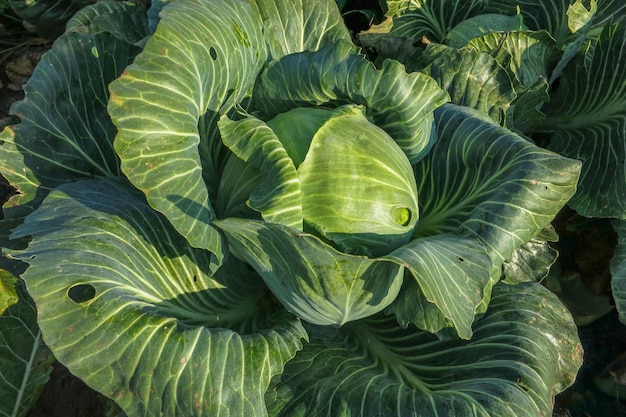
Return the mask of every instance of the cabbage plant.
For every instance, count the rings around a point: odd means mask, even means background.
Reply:
[[[16,366],[2,371],[4,403],[15,416],[27,409],[53,356],[84,382],[117,404],[125,415],[248,416],[548,416],[554,395],[572,384],[582,357],[573,320],[558,298],[532,279],[514,286],[511,277],[526,274],[526,255],[537,241],[543,249],[551,220],[575,193],[582,163],[539,147],[495,120],[491,109],[455,102],[453,91],[442,84],[433,70],[411,71],[392,58],[373,66],[354,44],[334,2],[278,0],[181,0],[170,3],[154,2],[149,9],[131,3],[103,2],[82,9],[70,20],[25,87],[26,98],[11,109],[19,120],[1,133],[0,168],[16,191],[4,207],[2,229],[4,307],[1,348]],[[485,97],[490,87],[468,84],[466,97]]]

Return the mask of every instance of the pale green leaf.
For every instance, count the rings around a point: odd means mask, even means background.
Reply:
[[[465,339],[470,339],[472,335],[471,326],[478,308],[490,292],[493,277],[497,272],[497,265],[493,265],[488,253],[489,249],[474,236],[464,236],[448,233],[443,233],[431,237],[416,239],[385,257],[402,265],[412,274],[412,279],[405,283],[398,298],[386,311],[396,315],[398,321],[404,326],[411,324],[433,333],[437,332],[446,327],[453,327],[459,336]]]
[[[194,1],[170,3],[161,10],[159,24],[143,50],[120,78],[111,84],[109,111],[118,131],[115,141],[115,148],[122,161],[122,170],[135,186],[145,193],[151,206],[164,213],[177,230],[186,237],[192,246],[208,249],[214,253],[216,266],[222,261],[224,255],[219,234],[211,225],[215,213],[210,201],[209,189],[203,178],[207,175],[214,178],[218,176],[218,167],[203,162],[199,148],[207,147],[212,157],[216,157],[214,147],[205,143],[215,139],[216,121],[219,114],[225,113],[247,95],[265,61],[267,54],[259,15],[256,7],[244,1],[220,2],[194,0]]]
[[[321,236],[332,241],[342,252],[380,256],[408,242],[419,217],[417,189],[412,167],[407,157],[394,140],[381,129],[367,120],[361,108],[353,106],[346,106],[336,109],[331,118],[323,124],[315,134],[306,157],[296,172],[302,191],[302,212],[305,224]]]
[[[237,121],[233,121],[223,116],[218,123],[224,143],[241,159],[259,170],[261,174],[260,184],[249,193],[249,203],[250,207],[260,212],[265,221],[282,224],[301,230],[303,226],[301,188],[297,178],[296,168],[280,141],[269,127],[262,121],[251,116]],[[235,185],[229,182],[225,187],[232,187]],[[225,193],[238,191],[228,189]]]
[[[273,60],[289,54],[306,51],[315,51],[327,44],[333,44],[340,40],[350,41],[350,34],[344,23],[336,2],[332,0],[311,1],[303,0],[255,0],[260,12],[263,23],[263,32],[269,48],[269,55]]]
[[[597,4],[596,0],[590,0],[588,9],[583,3],[582,0],[577,0],[569,6],[566,13],[567,17],[567,24],[570,32],[575,33],[581,30],[586,26],[590,24],[597,11]]]
[[[490,33],[473,39],[468,43],[466,48],[490,54],[510,74],[512,79],[516,81],[513,86],[518,90],[520,85],[529,88],[541,80],[548,80],[552,65],[561,53],[554,39],[546,31],[517,31],[511,32]]]

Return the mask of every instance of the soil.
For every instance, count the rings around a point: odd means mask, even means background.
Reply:
[[[34,407],[30,410],[26,417],[104,417],[104,400],[101,396],[86,385],[78,378],[73,375],[60,363],[56,362],[50,379]]]

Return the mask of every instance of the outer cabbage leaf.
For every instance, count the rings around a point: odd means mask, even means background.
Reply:
[[[597,0],[597,10],[593,18],[592,23],[594,27],[603,27],[609,24],[615,24],[626,18],[626,3],[619,0]]]
[[[569,204],[581,215],[589,217],[601,217],[626,218],[626,168],[625,164],[626,118],[626,25],[623,20],[619,25],[607,27],[597,41],[593,42],[587,51],[579,54],[564,70],[558,89],[552,95],[552,100],[543,108],[547,116],[542,128],[552,133],[548,148],[570,158],[582,160],[582,171],[577,193]]]
[[[554,39],[546,31],[519,31],[515,32],[506,32],[492,33],[472,39],[468,44],[466,48],[490,54],[502,67],[506,69],[512,82],[516,97],[507,111],[505,124],[509,129],[525,132],[532,131],[546,116],[539,110],[543,104],[549,101],[548,88],[548,82],[554,62],[562,54]]]
[[[398,297],[386,311],[395,314],[399,323],[404,326],[414,323],[417,327],[434,333],[448,327],[453,327],[457,335],[465,339],[470,339],[472,335],[471,327],[478,307],[489,296],[493,282],[498,274],[498,265],[493,263],[489,256],[489,249],[475,236],[460,235],[455,233],[443,233],[434,236],[415,239],[399,249],[384,257],[404,266],[412,275],[404,284]]]
[[[612,23],[617,23],[626,17],[626,3],[620,0],[592,0],[588,1],[576,0],[554,0],[550,1],[536,0],[491,0],[485,10],[497,13],[516,14],[518,6],[524,19],[524,23],[531,29],[538,30],[547,30],[561,45],[565,42],[570,40],[572,34],[582,30],[588,22],[592,28],[600,28]]]
[[[255,108],[259,109],[265,117],[270,118],[296,107],[315,106],[333,104],[359,104],[365,106],[367,115],[372,118],[375,124],[385,130],[405,152],[412,163],[423,157],[433,145],[436,138],[432,133],[432,111],[448,100],[446,92],[440,89],[434,80],[421,73],[408,74],[400,63],[390,60],[385,62],[379,71],[362,56],[355,53],[355,47],[348,43],[337,43],[321,49],[315,53],[303,53],[290,55],[270,64],[255,87],[254,98]]]
[[[26,24],[43,36],[54,38],[62,34],[66,23],[70,18],[84,6],[92,3],[92,0],[8,0],[7,2],[16,13],[23,19]]]
[[[488,14],[481,14],[465,20],[461,22],[451,29],[446,36],[446,44],[454,48],[460,48],[466,45],[472,39],[486,34],[495,33],[505,33],[523,30],[524,28],[521,17],[492,13]]]
[[[522,282],[538,282],[547,277],[551,270],[552,265],[556,262],[558,255],[557,250],[552,247],[549,242],[554,242],[558,241],[558,235],[554,230],[550,224],[538,234],[538,235],[514,250],[510,258],[505,261],[503,265],[503,274],[505,283],[516,284]]]
[[[531,87],[540,80],[547,80],[549,76],[551,67],[559,56],[560,52],[553,38],[545,31],[518,31],[514,32],[506,32],[490,33],[470,40],[467,45],[468,49],[488,53],[496,59],[507,71],[515,82],[516,89],[519,85],[526,87]]]
[[[166,5],[170,3],[170,0],[153,0],[150,2],[150,6],[147,13],[148,18],[148,22],[150,34],[154,33],[158,24],[160,20],[160,12]]]
[[[0,164],[4,177],[20,191],[3,208],[6,219],[24,216],[37,207],[48,191],[56,185],[77,179],[120,175],[118,158],[112,145],[115,129],[107,115],[108,83],[117,78],[140,49],[108,33],[90,34],[70,33],[58,39],[48,53],[44,55],[29,81],[24,87],[26,98],[12,106],[11,113],[21,117],[21,124],[5,128],[0,135]]]
[[[487,54],[464,49],[459,50],[443,45],[430,45],[423,54],[422,59],[429,64],[422,71],[435,79],[441,87],[448,91],[452,103],[477,109],[489,115],[496,122],[502,122],[505,114],[516,96],[511,80],[505,70],[494,58]]]
[[[205,176],[218,178],[218,167],[215,160],[202,160],[199,150],[210,149],[210,157],[217,157],[216,147],[205,142],[219,140],[211,131],[219,114],[227,111],[246,96],[263,64],[267,55],[259,14],[257,8],[245,1],[216,2],[203,0],[169,3],[161,11],[159,24],[143,50],[121,76],[111,84],[109,111],[118,131],[115,141],[115,149],[120,156],[122,170],[135,186],[145,193],[151,206],[165,214],[179,232],[186,237],[192,246],[208,249],[215,255],[214,264],[219,266],[224,256],[220,235],[211,223],[215,216]]]
[[[340,40],[351,41],[350,35],[337,6],[334,0],[311,1],[303,0],[255,0],[260,12],[263,22],[263,32],[269,48],[269,55],[274,60],[288,54],[306,51],[314,51],[320,49],[323,45],[335,43]]]
[[[392,3],[389,7],[390,11],[395,14],[393,21],[393,26],[390,36],[409,39],[414,43],[420,42],[424,36],[432,42],[443,43],[446,38],[448,31],[467,19],[480,14],[488,2],[484,0],[470,0],[466,1],[446,0],[396,0],[387,2]]]
[[[416,170],[422,213],[415,236],[427,236],[442,232],[460,230],[481,236],[481,240],[491,246],[495,251],[494,259],[504,260],[511,251],[538,234],[567,202],[575,190],[581,163],[538,147],[507,129],[490,122],[481,113],[464,107],[449,104],[443,106],[435,112],[438,133],[440,138],[437,146],[425,161],[417,165]],[[499,220],[506,222],[507,228],[502,224],[498,226]]]
[[[483,311],[489,299],[491,285],[500,278],[502,266],[516,248],[535,237],[552,219],[575,191],[580,165],[578,161],[568,159],[538,147],[512,132],[489,121],[486,115],[466,107],[447,104],[435,111],[436,127],[440,139],[426,158],[415,165],[421,213],[412,244],[424,247],[432,246],[430,252],[440,256],[432,256],[430,261],[411,262],[409,255],[403,256],[416,281],[407,286],[388,310],[397,313],[400,323],[414,323],[420,328],[436,331],[452,322],[462,337],[469,337],[474,311]],[[481,247],[491,263],[475,256]],[[446,244],[449,252],[446,264],[440,261]],[[426,298],[430,303],[417,303],[413,300]],[[459,288],[466,288],[471,285],[472,291],[460,292]],[[466,256],[472,269],[464,268]],[[426,252],[423,248],[415,252],[416,256]],[[429,269],[442,272],[430,276]],[[462,243],[459,239],[474,243]]]
[[[133,3],[126,1],[100,1],[83,8],[74,15],[66,25],[66,32],[93,33],[108,32],[131,43],[137,43],[147,36],[149,32],[147,16],[147,12],[145,8]]]
[[[25,291],[24,283],[5,270],[0,268],[0,416],[21,417],[26,415],[39,396],[50,375],[54,358],[49,350],[42,341],[42,336],[37,324],[35,307],[33,302]]]
[[[148,206],[143,195],[121,179],[81,181],[57,187],[15,232],[14,236],[32,235],[32,240],[27,250],[12,253],[31,265],[22,276],[37,306],[39,323],[46,342],[60,362],[90,386],[115,401],[129,415],[244,416],[266,416],[263,395],[272,376],[281,372],[284,364],[301,348],[301,339],[307,335],[297,319],[272,302],[260,278],[231,257],[213,277],[209,275],[211,254],[207,250],[191,248],[164,217]]]
[[[534,417],[551,414],[554,395],[571,384],[582,361],[582,352],[572,318],[554,294],[536,283],[515,286],[497,285],[488,312],[474,325],[474,338],[470,341],[455,340],[441,341],[432,335],[414,328],[402,329],[391,317],[379,316],[349,324],[339,329],[316,327],[310,328],[311,342],[288,363],[283,374],[275,378],[266,396],[271,416],[344,417],[378,417],[383,416],[446,417]]]
[[[302,230],[303,226],[301,189],[297,178],[296,167],[281,143],[272,130],[262,121],[251,116],[235,122],[224,116],[219,122],[220,131],[225,144],[240,158],[259,170],[262,176],[261,183],[250,193],[248,205],[261,213],[265,221],[282,224]],[[226,193],[237,192],[226,189]]]
[[[386,307],[396,298],[403,280],[404,269],[394,263],[341,253],[314,236],[283,225],[243,219],[216,220],[217,225],[226,235],[230,246],[235,254],[253,267],[263,278],[269,288],[287,309],[310,323],[322,325],[339,325],[373,315]]]
[[[519,12],[523,17],[524,24],[531,30],[546,30],[561,44],[571,33],[568,28],[568,22],[567,11],[573,0],[554,0],[550,1],[536,0],[491,0],[485,10],[489,12],[513,15]]]

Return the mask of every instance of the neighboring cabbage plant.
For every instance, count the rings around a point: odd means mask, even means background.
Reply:
[[[115,402],[127,416],[534,416],[551,414],[553,396],[572,383],[582,358],[573,318],[553,294],[533,281],[511,286],[500,279],[522,273],[521,254],[548,230],[551,220],[575,193],[581,163],[539,147],[493,120],[502,115],[500,95],[490,101],[489,88],[468,84],[466,98],[478,97],[483,107],[454,102],[454,90],[442,87],[434,68],[409,73],[397,60],[386,60],[377,68],[358,52],[333,1],[255,0],[179,0],[170,4],[155,2],[150,10],[126,3],[97,3],[76,14],[25,86],[26,98],[11,109],[21,122],[5,129],[0,136],[0,170],[16,191],[5,205],[0,237],[4,255],[2,282],[8,296],[0,326],[2,352],[19,367],[2,368],[3,402],[12,410],[26,409],[38,389],[50,354],[91,387]],[[11,336],[18,299],[29,314],[18,350]]]
[[[484,111],[495,121],[548,149],[570,158],[581,160],[582,166],[577,191],[568,204],[577,214],[586,218],[612,219],[615,231],[620,237],[611,268],[612,294],[622,322],[626,324],[626,266],[623,243],[626,215],[626,47],[626,3],[618,0],[501,0],[460,2],[453,0],[387,0],[388,18],[383,24],[360,36],[360,40],[377,54],[379,62],[389,56],[404,63],[408,70],[427,73],[449,92],[452,102]],[[505,268],[509,281],[525,280],[536,274]],[[527,246],[525,252],[537,254],[542,242],[536,241],[533,249]],[[524,261],[539,266],[538,257]],[[548,247],[544,238],[542,253],[548,254]],[[551,264],[546,256],[544,266]]]

